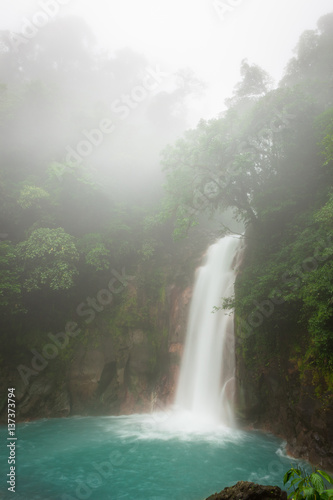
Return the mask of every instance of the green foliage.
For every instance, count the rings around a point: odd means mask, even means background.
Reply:
[[[91,250],[89,252],[86,256],[86,263],[91,266],[98,271],[110,269],[110,253],[104,245],[105,244],[100,244]]]
[[[256,336],[251,336],[243,343],[248,345],[255,351],[261,345],[268,345],[267,341],[277,335],[276,342],[282,342],[282,331],[289,331],[288,341],[289,351],[286,355],[290,356],[293,349],[300,346],[303,354],[315,366],[324,372],[332,373],[333,363],[333,300],[333,248],[332,244],[333,232],[329,231],[317,222],[318,209],[299,215],[283,226],[283,234],[277,239],[269,232],[271,227],[249,235],[247,254],[243,270],[235,285],[235,299],[224,302],[224,307],[229,308],[235,307],[237,314],[250,325],[254,317],[261,319],[255,329]],[[270,356],[269,349],[266,354]]]
[[[55,180],[60,184],[68,182],[72,179],[77,179],[80,183],[89,185],[94,188],[94,184],[87,170],[84,166],[78,164],[72,163],[67,164],[63,163],[56,162],[52,162],[47,169],[47,173],[50,181]]]
[[[142,260],[145,261],[150,259],[154,254],[156,250],[156,241],[150,238],[149,240],[144,242],[142,245],[140,252],[139,250],[140,255],[142,255]]]
[[[237,144],[242,142],[242,138],[237,135],[230,137],[231,123],[232,117],[228,118],[200,122],[196,130],[188,131],[183,138],[177,142],[173,148],[169,147],[163,153],[163,162],[167,178],[167,184],[166,188],[168,199],[167,205],[169,212],[175,216],[177,221],[176,228],[180,234],[197,223],[197,216],[202,213],[214,213],[217,209],[225,210],[229,207],[235,207],[240,218],[246,222],[255,221],[256,217],[249,201],[251,194],[251,175],[247,169],[254,171],[254,165],[248,153],[237,154]]]
[[[87,234],[77,242],[77,247],[80,252],[84,255],[85,263],[90,266],[97,271],[101,271],[110,269],[110,251],[106,248],[102,234],[94,233]]]
[[[130,328],[146,328],[149,324],[149,314],[147,305],[139,304],[137,295],[133,296],[127,296],[125,301],[121,305],[119,309],[118,316],[119,325],[123,327]]]
[[[333,497],[333,489],[325,489],[325,479],[329,484],[333,484],[333,478],[324,471],[317,469],[309,475],[303,468],[290,468],[285,474],[283,479],[284,485],[291,481],[288,489],[292,491],[292,498],[295,500],[305,499],[312,500],[327,500]]]
[[[326,103],[330,101],[331,90],[332,68],[333,20],[333,14],[331,13],[319,19],[317,24],[318,29],[305,31],[300,38],[296,50],[296,55],[288,64],[286,73],[281,83],[283,86],[287,85],[291,86],[296,85],[301,85],[309,89],[313,95],[316,95],[319,102]]]
[[[234,98],[226,101],[229,103],[234,105],[237,99],[248,98],[257,98],[267,93],[272,84],[272,78],[261,68],[255,64],[250,65],[245,58],[241,63],[240,74],[241,72],[242,79],[235,87],[234,94]]]
[[[328,201],[314,214],[314,220],[320,224],[328,230],[333,230],[333,194],[331,194]]]
[[[333,161],[333,108],[330,108],[317,118],[316,123],[317,128],[321,137],[320,145],[322,149],[322,154],[324,157],[324,165],[327,165]]]
[[[79,255],[74,242],[74,238],[68,234],[61,228],[53,229],[45,228],[41,228],[34,231],[27,240],[18,244],[17,249],[19,259],[22,264],[24,277],[23,284],[24,288],[28,291],[37,290],[42,287],[46,287],[52,290],[64,290],[73,286],[75,277],[78,273],[76,265],[79,259]]]
[[[23,209],[36,208],[41,209],[43,200],[49,199],[50,195],[43,189],[37,186],[31,185],[26,185],[21,191],[19,196],[18,203]]]
[[[164,150],[162,158],[167,179],[165,208],[176,221],[176,230],[181,233],[191,228],[201,214],[213,215],[217,211],[233,209],[237,219],[241,221],[247,226],[275,222],[280,223],[300,208],[304,209],[304,199],[319,181],[315,176],[314,165],[308,161],[313,158],[316,142],[313,133],[313,121],[317,112],[313,98],[301,89],[280,88],[270,92],[257,101],[251,102],[245,110],[240,111],[237,104],[217,119],[200,122],[196,129],[186,132],[183,138]],[[292,161],[293,168],[289,168]]]
[[[21,268],[17,266],[15,248],[10,242],[0,242],[0,307],[9,307],[11,313],[22,311],[22,306],[20,305],[20,297],[21,289],[20,276]]]

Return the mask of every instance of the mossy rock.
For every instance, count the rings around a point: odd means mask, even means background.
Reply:
[[[206,500],[257,500],[276,499],[287,500],[287,493],[276,486],[266,486],[244,481],[240,481],[235,485],[231,487],[227,487],[219,493],[216,493],[208,497]]]

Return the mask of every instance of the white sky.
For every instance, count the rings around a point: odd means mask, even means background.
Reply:
[[[92,28],[102,44],[112,50],[128,46],[154,60],[160,62],[162,68],[169,70],[185,67],[192,68],[197,75],[207,82],[208,86],[205,97],[193,104],[192,120],[194,124],[200,117],[207,118],[217,115],[223,107],[224,99],[230,96],[234,85],[239,79],[239,69],[241,60],[246,57],[249,61],[260,65],[278,81],[281,77],[285,66],[290,57],[300,35],[306,29],[315,29],[317,18],[333,10],[333,0],[215,0],[221,5],[239,5],[231,8],[221,19],[214,6],[214,0],[67,0],[67,6],[65,0],[0,0],[0,29],[8,29],[20,32],[25,19],[31,19],[41,8],[41,4],[51,2],[59,4],[59,15],[76,14],[82,16]]]

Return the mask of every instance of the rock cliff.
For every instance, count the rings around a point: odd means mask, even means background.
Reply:
[[[270,362],[263,363],[260,357],[260,352],[254,359],[249,357],[243,346],[236,326],[236,386],[237,390],[236,403],[236,412],[240,424],[251,428],[257,428],[272,432],[287,441],[287,451],[293,456],[303,458],[318,467],[333,472],[333,400],[332,395],[325,384],[325,380],[318,381],[316,372],[309,369],[305,372],[301,371],[295,359],[289,359],[286,350],[273,352]]]
[[[84,321],[72,328],[80,333],[64,340],[64,334],[59,334],[58,341],[64,345],[56,347],[49,339],[32,345],[33,349],[27,349],[21,356],[21,365],[8,363],[1,372],[0,377],[4,385],[16,387],[17,421],[45,418],[53,418],[77,415],[115,415],[146,412],[162,409],[173,401],[186,329],[188,309],[192,291],[193,267],[199,262],[201,250],[194,248],[190,256],[192,264],[185,269],[178,264],[178,269],[172,269],[168,266],[161,266],[157,269],[139,269],[135,280],[130,283],[116,302],[103,309],[87,327]],[[6,400],[0,402],[0,416],[2,424],[6,422]],[[19,374],[18,366],[24,367]],[[51,356],[46,358],[46,352]]]

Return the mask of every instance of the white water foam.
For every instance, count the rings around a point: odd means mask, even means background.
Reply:
[[[233,429],[222,424],[218,424],[214,421],[208,421],[205,419],[199,418],[191,412],[171,410],[167,412],[161,412],[149,414],[131,415],[127,417],[111,417],[105,424],[104,432],[108,432],[116,434],[119,438],[124,439],[168,441],[170,440],[187,441],[203,441],[221,445],[229,442],[240,443],[247,434],[242,431]]]

